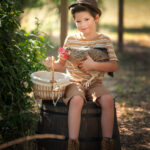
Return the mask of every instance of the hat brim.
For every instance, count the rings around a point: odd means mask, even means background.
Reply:
[[[72,4],[68,7],[69,9],[69,10],[73,7],[77,5],[81,5],[79,4],[84,5],[86,5],[96,11],[99,15],[100,16],[101,16],[101,12],[102,13],[100,9],[89,4],[90,3],[87,3],[83,2],[85,3],[81,2],[77,2]]]

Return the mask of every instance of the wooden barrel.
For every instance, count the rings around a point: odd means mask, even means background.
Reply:
[[[64,140],[54,139],[46,139],[38,140],[38,150],[67,150],[68,132],[68,108],[65,104],[61,102],[57,103],[56,107],[53,106],[52,101],[49,101],[43,100],[42,105],[41,111],[39,124],[38,127],[38,133],[42,134],[47,133],[63,135],[66,137]],[[82,111],[81,124],[79,137],[80,145],[80,150],[100,150],[100,142],[102,138],[101,125],[100,120],[101,108],[96,105],[95,103],[89,102],[83,107]],[[120,142],[119,133],[116,115],[116,109],[115,111],[114,124],[113,137],[115,140],[115,150],[121,150]]]

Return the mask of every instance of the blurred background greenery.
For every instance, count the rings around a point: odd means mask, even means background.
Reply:
[[[41,31],[46,33],[53,41],[57,45],[59,45],[60,23],[60,15],[59,10],[56,6],[56,2],[55,4],[52,0],[40,0],[35,3],[33,0],[33,2],[30,6],[34,5],[34,7],[28,7],[24,9],[24,13],[20,16],[21,22],[21,28],[25,29],[28,31],[34,30],[35,26],[35,18],[36,16],[39,20],[40,24],[40,29]],[[150,32],[150,22],[149,17],[150,11],[149,7],[150,5],[150,1],[148,0],[136,0],[136,2],[133,0],[125,0],[124,5],[124,25],[125,31],[124,35],[125,41],[133,40],[144,44],[149,44],[149,42],[144,42],[149,40]],[[117,36],[118,16],[118,0],[109,0],[105,1],[103,0],[99,6],[102,10],[103,14],[99,22],[100,26],[99,30],[104,33],[109,34],[113,40],[117,40]],[[76,30],[71,16],[69,12],[69,17],[68,24],[69,22],[68,32],[75,32]],[[71,4],[71,2],[68,3]]]

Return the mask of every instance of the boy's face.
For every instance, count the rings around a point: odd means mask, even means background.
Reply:
[[[96,32],[96,22],[98,22],[99,18],[98,14],[95,19],[88,11],[82,11],[80,12],[75,13],[75,18],[74,16],[75,23],[77,27],[77,29],[85,35],[90,35],[92,31],[93,32]]]

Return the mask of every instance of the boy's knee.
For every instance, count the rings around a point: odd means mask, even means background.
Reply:
[[[110,95],[105,95],[101,96],[101,97],[98,101],[100,104],[102,108],[113,108],[114,106],[114,101],[112,96]]]
[[[78,107],[82,107],[84,103],[84,99],[80,96],[75,96],[70,100],[70,104],[75,106]]]

